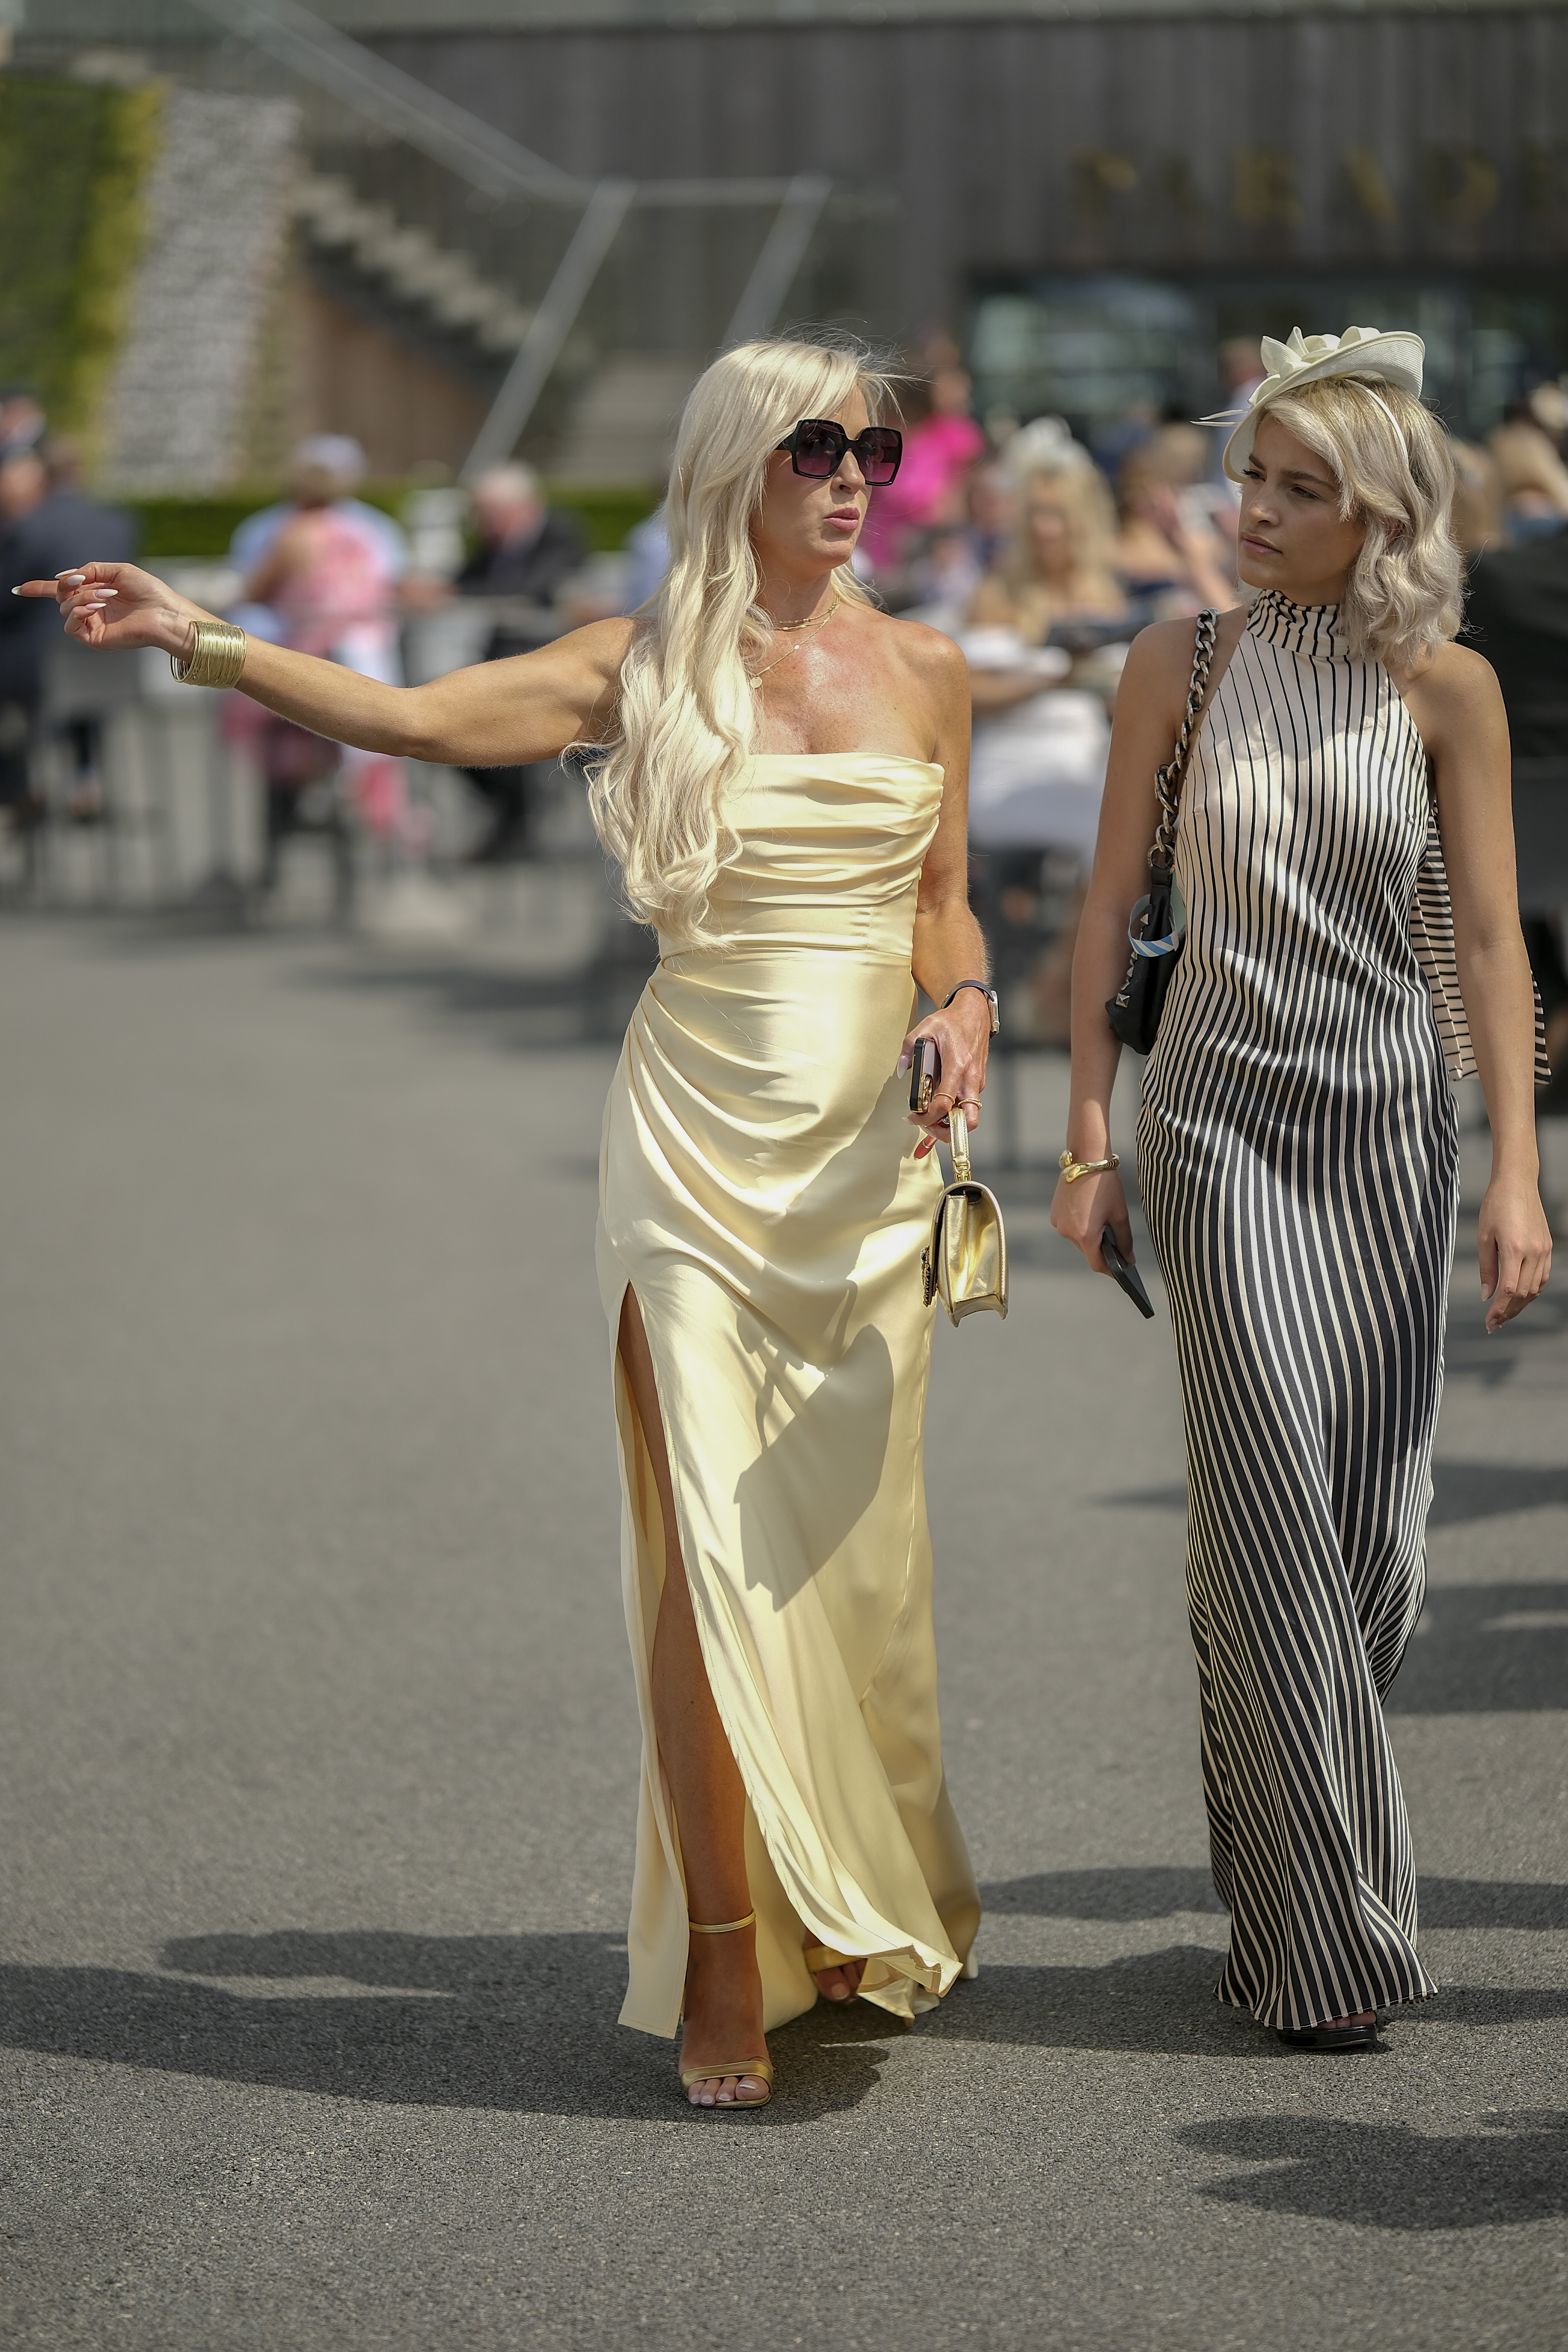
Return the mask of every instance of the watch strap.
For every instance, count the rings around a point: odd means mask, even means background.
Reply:
[[[974,989],[987,999],[991,1015],[991,1034],[998,1034],[1000,1028],[999,1006],[996,991],[989,984],[976,981],[966,980],[958,983],[944,1002],[942,1009],[949,1009],[960,992],[966,989]]]

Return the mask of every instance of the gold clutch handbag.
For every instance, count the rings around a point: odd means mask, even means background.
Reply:
[[[952,1181],[944,1187],[934,1211],[930,1238],[921,1261],[923,1297],[928,1307],[939,1295],[953,1325],[968,1315],[987,1309],[1005,1317],[1007,1310],[1007,1271],[1005,1234],[1001,1209],[994,1194],[973,1178],[966,1122],[950,1120],[949,1143],[952,1160]]]

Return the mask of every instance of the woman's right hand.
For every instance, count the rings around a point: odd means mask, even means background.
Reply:
[[[59,573],[54,580],[27,582],[14,593],[32,598],[56,600],[68,633],[93,649],[130,649],[153,647],[182,657],[191,648],[193,623],[212,617],[158,578],[128,562],[89,562]]]
[[[1115,1170],[1068,1182],[1065,1174],[1058,1180],[1049,1216],[1053,1227],[1082,1252],[1091,1270],[1109,1276],[1099,1244],[1105,1227],[1109,1224],[1124,1261],[1131,1265],[1134,1261],[1131,1232],[1122,1183]]]

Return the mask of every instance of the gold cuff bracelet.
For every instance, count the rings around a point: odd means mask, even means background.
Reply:
[[[1087,1174],[1112,1171],[1120,1168],[1120,1157],[1113,1150],[1107,1158],[1089,1160],[1076,1160],[1070,1150],[1065,1150],[1060,1156],[1058,1165],[1066,1182],[1072,1183]]]
[[[247,633],[236,624],[203,620],[194,623],[195,642],[188,656],[171,656],[171,671],[176,682],[218,689],[235,688],[244,669],[247,650]]]

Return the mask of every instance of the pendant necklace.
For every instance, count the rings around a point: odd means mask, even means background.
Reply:
[[[834,615],[843,600],[837,593],[834,601],[827,613],[820,617],[809,617],[801,623],[774,625],[775,631],[799,631],[822,628]],[[800,637],[785,652],[756,672],[748,674],[752,686],[758,687],[763,677],[803,647],[805,637]]]

